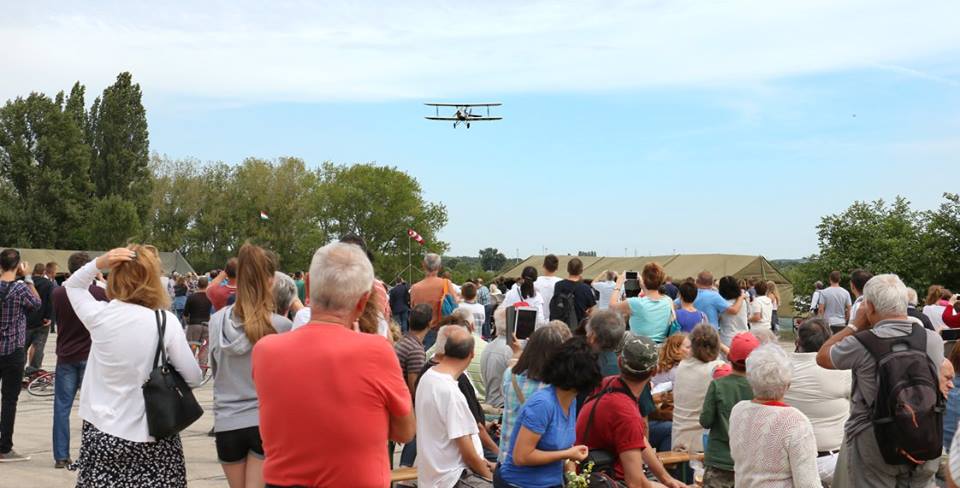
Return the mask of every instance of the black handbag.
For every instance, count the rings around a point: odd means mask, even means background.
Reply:
[[[197,401],[190,387],[176,370],[168,361],[163,342],[166,323],[166,312],[155,311],[158,331],[158,344],[153,364],[154,368],[151,372],[149,378],[142,386],[149,434],[157,439],[173,436],[189,426],[202,416],[203,410]]]

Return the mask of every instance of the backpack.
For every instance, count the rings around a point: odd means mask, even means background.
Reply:
[[[943,413],[945,409],[945,400],[939,389],[939,376],[935,364],[926,356],[927,334],[923,327],[912,323],[912,331],[909,335],[882,339],[870,331],[860,331],[855,336],[876,361],[877,395],[873,405],[872,420],[879,449],[885,462],[892,465],[917,465],[941,457],[943,432]]]
[[[445,280],[443,291],[443,296],[441,300],[441,317],[446,317],[452,314],[457,309],[458,305],[454,296],[450,294],[449,290],[450,284],[450,280]]]
[[[556,291],[550,301],[549,307],[551,320],[560,320],[567,324],[571,330],[576,329],[579,324],[577,318],[574,293],[570,291]]]

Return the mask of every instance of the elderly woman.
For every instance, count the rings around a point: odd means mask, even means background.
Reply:
[[[191,386],[199,385],[201,373],[175,315],[168,311],[170,299],[160,280],[161,266],[159,255],[153,246],[132,245],[126,248],[114,249],[81,267],[63,285],[76,315],[89,331],[92,342],[81,390],[79,414],[83,421],[80,458],[71,469],[79,469],[76,487],[145,487],[187,487],[186,470],[180,435],[157,439],[149,435],[142,387],[143,383],[155,366],[155,355],[158,344],[160,312],[167,324],[162,339],[162,345],[171,364]],[[100,270],[110,268],[107,290],[108,302],[98,301],[89,290]]]
[[[274,295],[275,310],[278,315],[289,318],[297,313],[303,306],[299,299],[297,285],[295,280],[287,274],[277,271],[274,275],[273,295]]]
[[[747,378],[754,395],[753,400],[740,402],[732,409],[729,422],[729,435],[731,455],[736,467],[736,485],[745,488],[767,486],[796,487],[801,488],[822,486],[817,467],[817,443],[812,425],[803,413],[783,402],[784,396],[790,386],[792,367],[786,354],[781,347],[775,344],[766,344],[754,350],[746,360]]]
[[[708,322],[696,326],[689,336],[691,347],[691,356],[682,360],[676,368],[676,376],[673,389],[674,405],[672,433],[672,446],[674,450],[683,450],[690,452],[703,452],[702,429],[699,420],[707,390],[715,369],[725,363],[717,359],[720,349],[719,335]]]

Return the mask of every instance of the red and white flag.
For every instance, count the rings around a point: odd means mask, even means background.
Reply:
[[[425,242],[422,236],[412,229],[408,229],[408,236],[417,242],[422,246],[426,243]]]
[[[265,221],[268,220],[269,220],[269,218],[268,214],[264,211],[260,211],[260,219]]]

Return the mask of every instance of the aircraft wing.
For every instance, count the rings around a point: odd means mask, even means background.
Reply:
[[[501,106],[503,103],[495,102],[490,103],[423,103],[427,106],[442,107],[484,107]]]
[[[459,121],[463,122],[486,121],[491,121],[502,120],[502,117],[476,117],[472,116],[468,119],[459,119],[455,117],[446,117],[428,116],[423,117],[428,120],[445,121]]]

